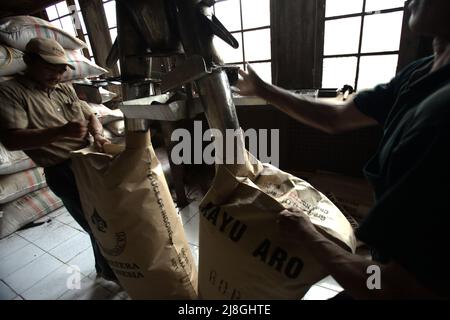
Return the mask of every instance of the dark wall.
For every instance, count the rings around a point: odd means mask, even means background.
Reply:
[[[269,106],[252,107],[248,106],[242,106],[237,109],[241,126],[244,130],[248,128],[261,129],[280,129],[280,167],[287,171],[314,171],[319,170],[330,171],[356,177],[361,177],[364,165],[376,151],[381,135],[381,129],[377,127],[368,128],[337,135],[332,135],[304,126],[273,107]]]

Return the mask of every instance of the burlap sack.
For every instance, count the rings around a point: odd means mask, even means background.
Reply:
[[[3,238],[11,234],[26,225],[46,215],[63,206],[62,202],[47,186],[6,204],[0,206],[0,238]]]
[[[278,213],[285,209],[295,209],[307,213],[320,231],[333,241],[354,252],[355,248],[355,240],[351,225],[337,208],[322,194],[305,181],[286,173],[272,166],[255,161],[253,166],[248,165],[240,172],[229,166],[222,165],[218,167],[213,185],[201,203],[199,273],[199,296],[204,299],[300,299],[312,285],[327,275],[306,249],[287,240],[279,232],[276,221]]]
[[[36,164],[22,151],[8,151],[0,142],[0,175],[7,175],[22,171],[36,167]]]
[[[17,74],[17,73],[25,71],[26,65],[23,59],[23,53],[20,51],[0,44],[0,76],[8,76]]]
[[[88,46],[82,41],[63,30],[54,26],[49,22],[33,16],[13,16],[0,19],[0,41],[8,45],[21,51],[25,51],[26,45],[31,39],[38,37],[48,38],[56,40],[63,48],[73,50],[82,49]]]
[[[197,297],[197,271],[182,225],[173,202],[159,162],[150,143],[150,134],[127,134],[126,150],[114,150],[115,156],[97,153],[87,149],[73,153],[73,166],[84,212],[97,241],[100,245],[102,251],[121,283],[132,299],[193,299]]]
[[[76,50],[66,50],[66,55],[68,62],[72,64],[75,68],[75,70],[70,69],[72,68],[67,68],[66,72],[61,76],[61,81],[70,81],[80,79],[95,77],[108,73],[108,71],[86,58],[80,51]]]
[[[44,174],[42,168],[35,168],[10,175],[0,176],[0,205],[17,199],[33,191],[37,190],[46,186],[46,182]]]

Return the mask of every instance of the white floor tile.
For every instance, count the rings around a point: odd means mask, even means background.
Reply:
[[[189,243],[198,246],[199,244],[199,215],[197,212],[184,226],[185,234],[187,239]]]
[[[190,244],[190,246],[189,244],[195,263],[198,270],[199,254],[199,247],[195,245]]]
[[[62,266],[55,270],[32,286],[32,287],[21,294],[25,300],[55,300],[63,294],[69,289],[68,283],[74,276],[77,277],[73,272],[73,269],[66,265],[62,265]],[[80,273],[78,276],[79,282],[84,277]]]
[[[44,254],[29,264],[13,273],[3,280],[4,282],[10,286],[13,290],[20,294],[32,287],[32,286],[55,270],[64,264],[60,261],[48,254]]]
[[[315,285],[319,286],[339,292],[343,291],[343,289],[336,281],[333,277],[329,276],[316,283]]]
[[[55,218],[62,214],[67,212],[67,210],[64,206],[48,214],[48,217],[53,218]]]
[[[63,213],[57,216],[56,219],[58,221],[65,224],[69,224],[76,221],[74,219],[70,214],[70,213],[66,211],[66,212]]]
[[[337,292],[333,290],[328,289],[318,286],[312,286],[310,290],[305,295],[302,300],[327,300],[337,295]]]
[[[13,234],[1,240],[0,241],[0,260],[4,258],[29,244],[29,242],[19,236],[15,234]]]
[[[52,255],[65,263],[66,263],[79,254],[90,247],[91,245],[90,237],[87,234],[79,232],[78,234],[65,241],[50,251],[48,252]]]
[[[80,272],[84,275],[87,276],[94,272],[95,272],[95,260],[92,248],[90,246],[89,248],[85,250],[75,257],[68,262],[67,264],[71,266],[75,266],[79,268]]]
[[[45,252],[33,244],[29,243],[28,245],[16,251],[10,255],[6,258],[0,261],[0,279],[3,279],[7,277],[11,274],[25,266],[38,258],[44,254]]]
[[[80,289],[74,289],[66,291],[62,296],[57,299],[64,300],[110,300],[114,295],[114,294],[100,285],[95,282],[96,281],[89,278],[90,277],[86,277],[81,280],[81,285]]]
[[[68,224],[67,225],[75,229],[84,233],[86,233],[80,225],[74,220],[74,221]]]
[[[194,201],[180,211],[180,215],[182,222],[183,225],[185,225],[193,216],[199,212],[199,207],[200,201]]]
[[[66,225],[62,224],[59,228],[52,230],[47,233],[42,237],[32,242],[36,245],[46,251],[49,251],[71,238],[76,236],[82,233]]]
[[[2,281],[0,279],[0,300],[9,300],[14,299],[17,295],[17,293],[15,292]]]
[[[64,225],[54,219],[49,222],[42,225],[27,229],[15,232],[19,235],[19,236],[31,242],[33,242],[40,238],[41,238],[56,229]]]

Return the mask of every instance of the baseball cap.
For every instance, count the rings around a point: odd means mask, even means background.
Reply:
[[[27,44],[25,50],[27,53],[36,54],[38,55],[47,62],[53,64],[64,64],[68,66],[73,70],[76,68],[67,60],[64,49],[58,42],[53,39],[43,38],[38,37],[30,40]]]

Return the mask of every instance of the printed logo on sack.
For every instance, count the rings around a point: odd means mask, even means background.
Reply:
[[[276,167],[279,167],[279,129],[273,129],[269,130],[265,129],[256,130],[251,128],[245,131],[241,129],[235,130],[231,129],[227,129],[224,137],[221,131],[217,129],[208,129],[203,134],[202,121],[194,121],[194,134],[185,129],[175,129],[171,136],[171,142],[178,142],[173,148],[171,152],[171,159],[175,165],[186,164],[246,164],[246,155],[241,152],[246,146],[250,153],[264,163],[269,163]],[[247,160],[256,165],[256,159],[251,158]],[[204,147],[205,142],[210,144]],[[269,153],[269,143],[270,145],[270,156]]]
[[[96,226],[98,231],[104,233],[105,233],[108,226],[107,225],[106,221],[100,216],[96,210],[95,210],[93,215],[91,216],[91,220],[94,225]]]
[[[127,237],[125,232],[115,232],[114,237],[115,245],[111,248],[105,248],[100,241],[98,244],[107,255],[114,256],[118,256],[123,253],[127,243]],[[108,225],[104,219],[98,214],[97,210],[94,209],[94,212],[91,217],[92,222],[96,227],[99,232],[106,233],[108,228]]]
[[[67,278],[66,285],[67,289],[72,290],[80,290],[81,288],[81,271],[79,267],[79,266],[74,265],[70,265],[67,269],[66,273],[70,274],[71,275]]]

